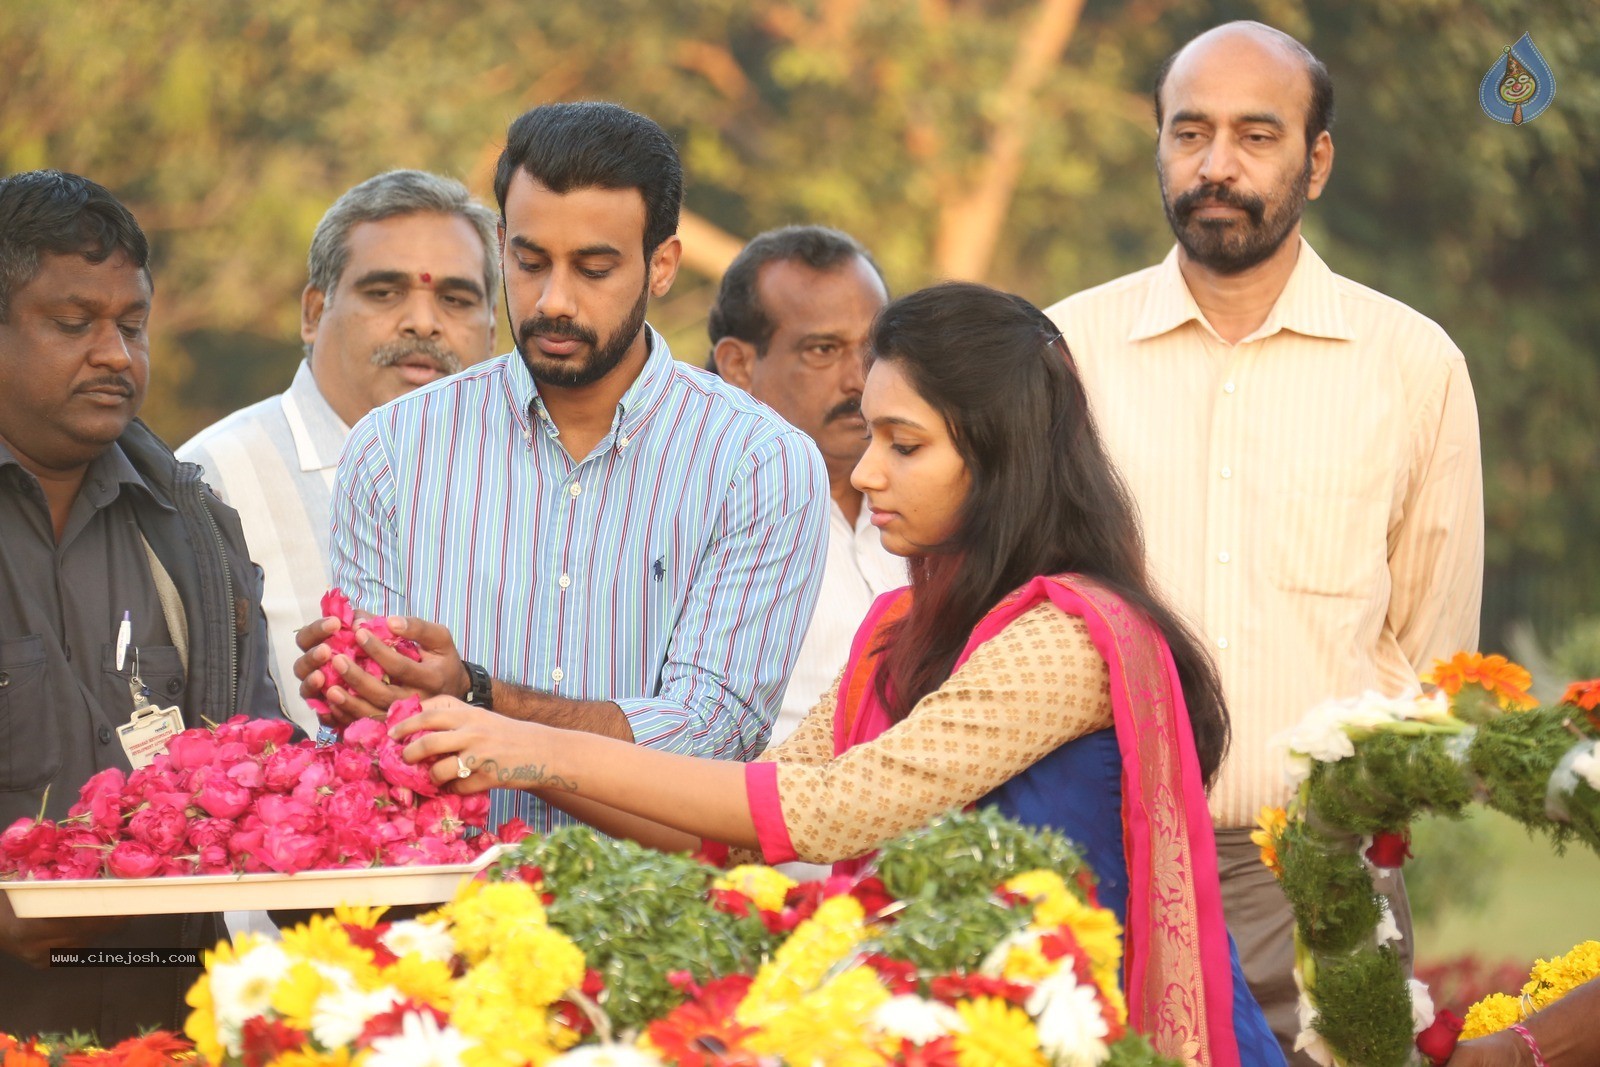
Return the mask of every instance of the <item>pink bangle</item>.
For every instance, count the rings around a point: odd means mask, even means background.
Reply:
[[[1531,1052],[1535,1067],[1549,1067],[1542,1054],[1536,1038],[1526,1027],[1519,1023],[1511,1025],[1509,1029],[1518,1034]]]

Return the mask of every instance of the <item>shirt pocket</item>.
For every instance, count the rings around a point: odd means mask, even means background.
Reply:
[[[184,692],[186,678],[181,658],[175,646],[139,646],[137,664],[140,677],[149,693],[149,701],[159,707],[179,704]],[[130,648],[122,671],[116,669],[114,645],[106,643],[102,645],[102,670],[126,690],[134,668],[133,653]],[[130,689],[128,709],[131,714],[133,704]]]
[[[45,655],[43,638],[37,634],[0,642],[0,792],[20,792],[36,790],[51,782],[62,768],[62,754],[60,732],[45,693]]]
[[[1363,598],[1377,595],[1388,555],[1387,530],[1389,508],[1378,471],[1351,466],[1310,467],[1289,473],[1271,497],[1265,531],[1268,578],[1281,591],[1325,596]]]

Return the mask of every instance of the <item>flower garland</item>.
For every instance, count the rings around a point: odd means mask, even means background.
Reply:
[[[281,943],[242,938],[207,955],[206,973],[190,992],[187,1032],[204,1061],[223,1067],[689,1067],[774,1067],[822,1062],[841,1067],[1098,1067],[1168,1067],[1143,1037],[1128,1031],[1120,987],[1121,932],[1113,915],[1095,904],[1092,876],[1063,837],[1030,831],[989,811],[956,815],[887,845],[872,875],[799,885],[768,868],[744,867],[723,873],[688,857],[664,855],[572,827],[522,842],[443,908],[414,920],[387,922],[381,909],[343,908],[285,932]]]
[[[1473,1004],[1466,1014],[1460,1040],[1471,1040],[1503,1030],[1557,1001],[1577,987],[1600,976],[1600,941],[1589,940],[1579,944],[1566,954],[1552,959],[1536,961],[1518,998],[1496,992]]]
[[[1600,853],[1600,680],[1573,684],[1559,704],[1541,709],[1530,695],[1528,671],[1502,657],[1463,653],[1436,664],[1424,679],[1433,692],[1391,698],[1372,693],[1320,705],[1280,739],[1288,754],[1288,782],[1297,789],[1288,809],[1264,809],[1253,837],[1296,913],[1296,980],[1301,992],[1299,1048],[1321,1064],[1400,1067],[1419,1049],[1437,1065],[1448,1059],[1463,1023],[1449,1011],[1435,1011],[1425,983],[1406,979],[1395,944],[1401,936],[1386,903],[1372,886],[1375,873],[1401,866],[1409,854],[1409,823],[1425,811],[1458,818],[1473,802],[1482,802],[1545,834],[1559,851],[1575,839]]]

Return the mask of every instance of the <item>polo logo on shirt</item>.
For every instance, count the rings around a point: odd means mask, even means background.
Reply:
[[[652,566],[652,574],[655,581],[659,583],[663,581],[665,576],[664,557],[658,557],[654,562]]]

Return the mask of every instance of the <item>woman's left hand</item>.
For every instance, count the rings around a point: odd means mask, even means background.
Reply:
[[[494,788],[537,788],[551,783],[544,779],[544,766],[532,758],[544,747],[538,743],[541,726],[520,722],[468,705],[453,697],[437,696],[422,702],[422,712],[394,725],[389,734],[397,741],[413,738],[402,751],[407,763],[417,764],[431,761],[430,777],[442,787],[454,786],[454,792],[468,794],[482,792]]]

